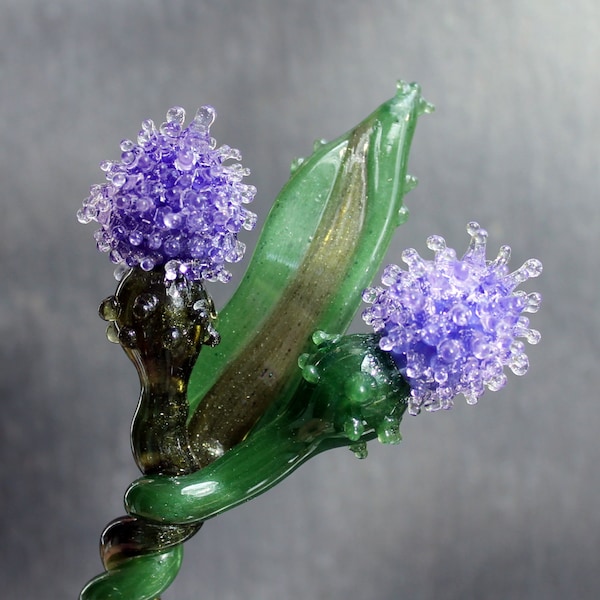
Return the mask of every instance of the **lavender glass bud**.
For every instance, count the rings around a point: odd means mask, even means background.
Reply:
[[[158,129],[151,120],[144,121],[136,143],[130,140],[122,140],[120,161],[104,161],[101,165],[108,181],[92,187],[77,215],[81,223],[96,221],[102,226],[95,234],[98,250],[108,252],[112,262],[149,271],[164,263],[167,276],[174,280],[180,272],[192,280],[226,281],[232,276],[223,265],[238,262],[243,256],[246,246],[236,238],[241,229],[253,229],[257,217],[244,206],[252,201],[256,191],[254,186],[243,184],[242,179],[250,173],[238,162],[241,158],[240,152],[227,146],[216,147],[216,142],[210,135],[210,127],[216,115],[213,107],[203,106],[188,127],[184,128],[185,110],[175,106],[167,112],[166,120]]]
[[[385,287],[366,288],[362,298],[371,305],[363,313],[363,320],[381,334],[380,347],[390,353],[402,374],[411,386],[409,412],[416,415],[424,408],[430,411],[451,408],[456,395],[463,394],[469,404],[475,404],[486,388],[496,392],[506,384],[505,365],[516,375],[525,375],[529,364],[522,338],[534,345],[540,340],[539,332],[529,327],[529,320],[523,313],[536,313],[541,303],[541,295],[514,289],[521,283],[540,274],[542,270],[541,262],[531,258],[511,274],[507,266],[510,256],[510,248],[503,245],[494,261],[485,260],[487,232],[473,221],[466,226],[471,239],[467,252],[458,260],[455,250],[447,247],[444,239],[438,235],[428,238],[427,245],[434,253],[434,260],[425,260],[413,249],[406,250],[402,257],[409,270],[404,270],[396,265],[389,265],[383,273],[382,282]]]

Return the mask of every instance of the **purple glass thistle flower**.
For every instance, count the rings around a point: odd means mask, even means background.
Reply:
[[[530,259],[511,274],[507,266],[510,256],[510,248],[503,245],[494,261],[485,261],[487,232],[472,221],[467,227],[471,242],[463,258],[458,260],[455,250],[447,247],[444,239],[439,236],[428,237],[427,246],[435,253],[434,260],[425,260],[413,249],[405,250],[401,258],[408,266],[407,272],[396,265],[388,265],[382,276],[383,287],[366,288],[362,298],[371,305],[362,313],[365,322],[381,333],[380,348],[390,352],[402,374],[411,386],[409,413],[418,414],[422,408],[431,411],[451,408],[455,395],[462,393],[470,404],[476,403],[486,387],[495,392],[506,384],[505,365],[516,375],[524,375],[529,367],[522,338],[535,345],[540,339],[540,332],[529,328],[529,319],[521,313],[536,313],[541,303],[541,294],[514,290],[519,284],[542,273],[542,264],[536,259]]]
[[[240,152],[227,146],[216,147],[216,141],[210,137],[210,128],[216,114],[211,106],[203,106],[187,128],[182,128],[186,113],[182,107],[173,107],[167,113],[165,122],[157,129],[152,120],[143,121],[136,143],[130,140],[121,141],[121,160],[101,163],[108,182],[93,186],[77,215],[81,223],[96,221],[102,226],[94,235],[100,251],[109,253],[111,261],[116,264],[124,263],[129,267],[138,266],[148,271],[164,263],[168,278],[175,278],[179,272],[192,280],[228,281],[231,276],[223,264],[238,262],[243,256],[246,246],[236,238],[241,229],[251,230],[256,222],[256,215],[243,206],[252,201],[256,191],[254,186],[244,184],[241,179],[250,173],[238,162],[241,158]]]

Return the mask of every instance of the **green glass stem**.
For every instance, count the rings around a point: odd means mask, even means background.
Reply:
[[[121,281],[115,294],[101,304],[100,315],[109,322],[107,333],[109,339],[120,344],[137,369],[141,389],[139,401],[132,426],[132,446],[137,465],[143,473],[184,474],[198,467],[189,442],[187,428],[188,407],[187,394],[188,381],[194,364],[203,345],[215,346],[219,339],[211,323],[216,317],[212,300],[200,281],[192,281],[180,276],[173,280],[167,279],[164,268],[157,268],[147,272],[138,267],[130,270]]]
[[[102,534],[100,541],[101,558],[104,566],[107,571],[113,570],[127,559],[142,555],[158,553],[183,543],[196,534],[201,527],[202,523],[184,526],[157,524],[146,521],[127,515],[114,520],[108,524]]]
[[[101,303],[100,316],[109,322],[107,333],[109,340],[120,344],[137,369],[141,387],[140,398],[132,426],[132,448],[137,464],[143,473],[185,474],[197,469],[197,464],[187,435],[187,386],[191,370],[203,345],[213,346],[220,340],[212,324],[215,317],[214,307],[201,282],[193,282],[183,277],[168,279],[162,266],[146,273],[138,267],[129,271],[121,281],[115,294]],[[106,572],[89,582],[81,593],[81,600],[107,600],[113,598],[136,600],[156,599],[172,582],[180,568],[184,542],[198,531],[202,523],[185,526],[159,526],[127,515],[110,523],[103,532],[100,545],[101,556]]]
[[[309,458],[325,450],[340,446],[350,446],[360,458],[366,455],[365,442],[375,437],[384,443],[397,443],[400,439],[399,426],[410,390],[389,355],[378,348],[378,335],[327,336],[319,331],[314,337],[318,344],[316,351],[301,357],[303,380],[288,405],[273,419],[265,422],[234,448],[208,466],[189,475],[170,477],[162,475],[145,477],[133,483],[126,494],[125,500],[128,511],[136,516],[156,522],[181,525],[201,522],[238,505],[264,492],[287,476]]]
[[[180,569],[183,555],[183,545],[176,545],[164,551],[129,558],[123,561],[117,566],[94,579],[85,586],[80,595],[80,600],[159,600],[159,595],[172,583]]]
[[[240,442],[269,406],[275,403],[286,403],[301,380],[295,359],[306,350],[311,332],[320,329],[342,333],[346,330],[360,302],[361,292],[370,282],[380,264],[396,227],[407,218],[407,212],[402,203],[403,195],[417,183],[406,172],[410,146],[418,116],[433,109],[423,98],[418,85],[400,82],[395,96],[347,134],[330,143],[318,145],[311,157],[296,162],[290,179],[279,194],[266,222],[247,273],[235,294],[219,315],[220,346],[210,353],[203,353],[195,365],[189,385],[188,399],[190,404],[189,436],[194,452],[203,467]]]

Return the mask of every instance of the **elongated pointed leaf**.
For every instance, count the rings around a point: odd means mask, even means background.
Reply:
[[[305,348],[313,331],[319,329],[343,334],[361,302],[361,292],[369,283],[379,267],[395,229],[407,216],[401,200],[415,182],[406,172],[409,150],[418,116],[433,109],[422,99],[419,85],[400,82],[395,97],[383,104],[359,125],[333,142],[319,146],[310,157],[300,163],[278,196],[266,222],[248,270],[236,293],[220,314],[218,328],[223,342],[214,350],[203,352],[194,368],[189,386],[190,434],[194,449],[206,465],[242,439],[268,407],[289,397],[301,379],[296,360]]]

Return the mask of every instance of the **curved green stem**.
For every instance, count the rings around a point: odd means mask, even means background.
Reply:
[[[173,581],[180,570],[183,554],[183,545],[177,545],[165,551],[152,554],[138,556],[127,559],[115,568],[100,575],[89,582],[81,592],[80,600],[149,600],[156,599]]]
[[[197,466],[188,439],[186,421],[188,410],[186,390],[191,369],[203,345],[216,343],[218,337],[212,326],[214,315],[212,300],[206,293],[202,284],[179,277],[173,280],[166,277],[164,269],[159,267],[149,272],[134,267],[121,281],[115,295],[108,298],[101,305],[100,314],[109,324],[108,331],[109,339],[119,342],[136,367],[140,379],[141,393],[132,428],[132,448],[139,468],[146,474],[159,473],[175,475],[192,472]],[[81,593],[81,600],[97,600],[118,599],[137,600],[156,599],[171,584],[180,567],[184,542],[197,532],[202,523],[186,526],[168,525],[160,526],[125,515],[110,523],[102,534],[100,547],[102,559],[106,572],[89,582]]]
[[[116,293],[103,301],[100,308],[100,316],[109,322],[107,333],[111,340],[119,343],[136,368],[140,381],[141,392],[132,427],[132,449],[139,468],[144,474],[157,473],[182,474],[194,470],[198,466],[188,439],[187,424],[188,409],[187,392],[190,374],[203,345],[216,345],[219,336],[211,324],[215,316],[213,302],[200,281],[193,281],[181,276],[173,280],[167,278],[163,266],[146,272],[137,266],[128,272],[119,284]]]
[[[151,476],[136,480],[126,493],[125,500],[129,513],[157,522],[183,525],[202,521],[232,508],[264,492],[290,474],[306,460],[324,450],[343,445],[354,447],[361,456],[365,456],[364,443],[374,437],[387,444],[400,441],[399,424],[405,409],[409,389],[389,355],[379,349],[377,335],[328,336],[319,333],[316,338],[321,344],[313,354],[302,357],[304,379],[288,406],[274,419],[266,421],[239,444],[220,458],[201,470],[179,477]]]

